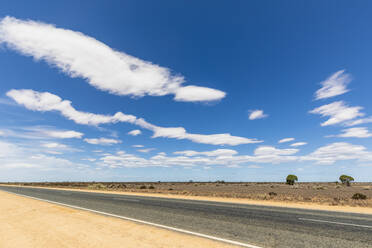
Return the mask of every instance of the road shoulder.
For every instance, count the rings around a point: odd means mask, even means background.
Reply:
[[[1,204],[0,205],[0,220],[2,224],[0,227],[0,247],[6,247],[10,248],[21,247],[74,247],[83,248],[87,247],[91,248],[100,247],[145,247],[143,248],[177,247],[181,248],[192,247],[198,248],[207,247],[225,248],[233,246],[202,238],[131,222],[74,209],[15,195],[7,192],[0,191]]]

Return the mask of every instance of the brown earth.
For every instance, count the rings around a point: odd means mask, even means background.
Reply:
[[[349,187],[343,185],[335,182],[331,183],[298,183],[292,186],[281,183],[234,183],[221,181],[219,182],[148,182],[127,182],[123,183],[113,182],[64,182],[42,183],[18,183],[18,185],[29,186],[82,189],[91,190],[100,190],[112,192],[128,192],[160,194],[187,196],[201,196],[219,198],[228,198],[252,200],[266,202],[278,202],[315,204],[329,206],[342,206],[361,207],[372,208],[372,183],[354,183]],[[356,200],[351,197],[356,193],[364,194],[367,198],[366,200]]]
[[[83,248],[126,247],[159,248],[169,247],[186,248],[190,247],[195,248],[213,247],[220,248],[235,247],[230,245],[225,244],[206,239],[170,231],[158,228],[82,211],[18,196],[8,193],[0,191],[0,248],[14,248],[25,247],[29,248],[50,247],[57,248],[68,247]]]

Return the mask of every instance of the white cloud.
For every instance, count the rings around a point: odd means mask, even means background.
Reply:
[[[12,90],[5,93],[19,104],[24,105],[27,109],[44,112],[47,111],[58,111],[65,117],[79,124],[92,125],[106,124],[108,123],[125,122],[134,123],[136,117],[132,115],[126,115],[118,111],[114,116],[95,114],[86,112],[78,111],[72,106],[70,101],[62,100],[59,96],[52,94],[48,92],[39,92],[31,90]]]
[[[79,77],[84,79],[91,85],[101,90],[118,95],[128,95],[137,97],[141,97],[145,95],[157,96],[161,96],[174,93],[176,101],[212,101],[219,100],[225,97],[225,93],[219,90],[204,87],[192,86],[181,86],[185,81],[184,77],[177,75],[172,75],[169,69],[137,58],[129,55],[122,52],[116,51],[98,40],[75,31],[60,28],[40,22],[32,21],[25,21],[10,17],[4,17],[0,23],[0,42],[6,43],[8,47],[21,53],[27,56],[31,56],[37,60],[45,60],[48,64],[58,68],[71,77]]]
[[[66,139],[69,138],[83,138],[81,137],[85,134],[82,133],[70,130],[68,131],[63,131],[51,130],[49,131],[45,131],[45,135],[46,134],[51,137],[56,138]]]
[[[139,149],[137,150],[138,152],[147,153],[151,151],[155,150],[155,148],[148,148],[144,149]]]
[[[4,129],[0,131],[3,135],[3,136],[19,138],[26,139],[48,139],[55,138],[59,139],[76,138],[81,138],[84,134],[82,133],[70,130],[59,130],[49,126],[25,126],[23,127],[12,127],[8,129]]]
[[[5,132],[1,130],[0,131],[0,136],[5,136]]]
[[[244,155],[237,155],[237,151],[226,149],[219,149],[212,151],[203,152],[193,151],[185,151],[175,152],[175,154],[181,156],[168,156],[164,153],[159,153],[151,158],[147,159],[123,152],[118,152],[115,154],[107,154],[100,158],[102,165],[114,168],[119,167],[138,167],[159,166],[163,166],[167,167],[172,166],[182,166],[186,167],[201,166],[209,166],[216,165],[230,167],[237,167],[245,163],[276,163],[289,162],[298,160],[298,157],[292,155],[298,151],[297,149],[279,149],[272,147],[261,147],[256,150],[254,156]]]
[[[313,161],[318,164],[333,164],[338,161],[355,160],[366,163],[372,160],[372,152],[368,150],[363,146],[340,142],[341,143],[335,143],[320,147],[310,154],[303,156],[295,156],[299,149],[280,149],[269,146],[261,146],[256,149],[252,155],[241,155],[231,152],[222,153],[217,150],[204,152],[194,151],[185,151],[175,152],[176,156],[168,156],[164,153],[160,153],[147,159],[121,151],[114,154],[105,154],[100,158],[98,163],[102,166],[114,168],[121,167],[139,167],[160,166],[164,167],[177,166],[187,167],[202,166],[214,166],[237,167],[245,165],[250,168],[259,168],[259,164],[276,164],[296,162]]]
[[[45,150],[44,152],[49,154],[58,155],[62,155],[63,153],[63,152],[52,150]]]
[[[349,143],[343,142],[336,142],[338,143],[333,143],[319,148],[310,154],[301,158],[301,160],[311,160],[315,161],[319,164],[333,164],[337,161],[344,160],[349,160],[372,161],[372,152],[367,151],[366,147],[359,145],[354,145]]]
[[[264,114],[263,110],[252,110],[254,111],[250,111],[249,119],[252,120],[265,118],[269,115]]]
[[[191,150],[179,151],[174,152],[174,154],[178,155],[182,155],[190,157],[191,156],[205,155],[206,156],[229,156],[236,155],[238,152],[234,150],[230,149],[217,149],[217,150],[202,152],[195,151]]]
[[[141,134],[142,132],[140,130],[136,129],[137,130],[133,130],[127,133],[130,135],[135,136],[136,136]]]
[[[15,154],[19,153],[19,147],[13,144],[8,142],[0,141],[0,158],[5,157],[11,156]]]
[[[298,149],[280,149],[270,146],[260,146],[254,151],[254,155],[258,156],[273,155],[292,155],[298,152]]]
[[[191,102],[206,101],[213,101],[221,99],[225,97],[226,93],[222,91],[210,88],[196,86],[190,85],[192,86],[181,87],[177,89],[176,94],[174,99],[177,101]]]
[[[289,146],[295,147],[302,146],[307,144],[307,142],[297,142],[292,144]]]
[[[283,143],[290,142],[296,140],[293,138],[284,138],[280,140],[279,139],[278,143]]]
[[[337,135],[331,135],[327,137],[348,137],[361,138],[365,138],[372,137],[372,133],[369,132],[368,128],[364,127],[355,127],[357,128],[353,128],[343,129],[341,134]]]
[[[310,111],[310,113],[315,114],[319,114],[324,117],[329,117],[329,119],[321,124],[321,126],[325,126],[337,124],[352,120],[353,118],[364,116],[364,114],[359,111],[364,108],[359,106],[354,107],[350,107],[346,105],[343,101],[338,101],[336,102],[330,103],[314,109]]]
[[[68,147],[67,145],[62,144],[55,142],[51,142],[53,143],[45,143],[41,145],[42,147],[49,148],[59,148],[64,149]]]
[[[86,165],[78,163],[74,163],[69,160],[48,155],[42,154],[44,152],[44,148],[40,149],[39,147],[26,148],[14,143],[4,142],[0,142],[0,170],[31,169],[41,171],[56,170],[77,169],[86,168]],[[5,156],[1,156],[3,152],[7,152]],[[53,147],[58,147],[58,145],[50,145]],[[48,145],[45,147],[49,148]]]
[[[85,138],[84,141],[90,144],[101,145],[109,145],[121,143],[121,141],[120,140],[105,138]]]
[[[132,147],[139,148],[145,147],[142,145],[132,145]]]
[[[139,126],[139,127],[153,131],[153,138],[161,137],[165,138],[186,139],[198,143],[218,145],[229,145],[233,146],[242,144],[259,143],[263,141],[255,139],[251,139],[237,136],[233,136],[228,133],[218,134],[211,134],[207,135],[187,133],[183,127],[160,127],[147,122],[143,119],[133,115],[129,115],[119,112],[113,115],[105,115],[89,113],[76,110],[72,105],[70,101],[62,100],[59,96],[46,92],[39,92],[31,90],[16,90],[7,91],[7,95],[20,104],[24,106],[28,109],[42,112],[49,111],[58,111],[65,117],[79,124],[94,125],[122,122],[130,123]]]
[[[80,160],[90,161],[88,162],[94,162],[98,159],[92,158],[84,158]]]
[[[349,74],[343,73],[345,72],[344,70],[340,70],[335,73],[325,80],[325,81],[321,82],[322,88],[316,91],[315,96],[316,100],[328,98],[340,95],[345,93],[349,91],[349,89],[347,89],[347,84],[351,82],[351,78]]]
[[[363,124],[370,123],[372,122],[372,117],[369,117],[365,118],[361,118],[353,121],[347,122],[344,124],[347,126],[352,126],[359,125]]]

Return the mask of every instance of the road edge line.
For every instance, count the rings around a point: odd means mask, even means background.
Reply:
[[[305,218],[298,218],[299,220],[315,222],[326,223],[340,225],[352,226],[366,228],[372,228],[372,226],[356,224],[351,223],[347,223],[331,221],[315,219]]]

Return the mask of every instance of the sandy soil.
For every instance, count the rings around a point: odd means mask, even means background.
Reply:
[[[226,248],[232,246],[201,238],[187,235],[162,229],[113,218],[90,213],[18,196],[8,193],[0,191],[0,248],[16,248],[23,247],[27,248],[54,247],[52,248],[69,247],[79,248],[126,247],[156,248],[175,247],[184,248],[189,247],[198,248],[211,247]]]
[[[255,200],[240,198],[219,197],[203,196],[177,195],[179,194],[152,193],[129,192],[98,190],[79,189],[47,187],[48,188],[56,189],[61,190],[68,190],[89,192],[106,193],[112,194],[131,195],[143,196],[158,197],[162,197],[176,199],[183,199],[196,200],[209,201],[222,202],[244,204],[248,204],[268,206],[273,206],[293,208],[297,208],[317,210],[333,211],[344,212],[357,213],[368,214],[372,214],[372,207],[346,206],[335,206],[323,205],[311,202],[297,202],[281,201],[259,200]],[[20,187],[24,187],[47,188],[45,187],[25,186]],[[19,187],[21,186],[12,185],[15,187]]]

